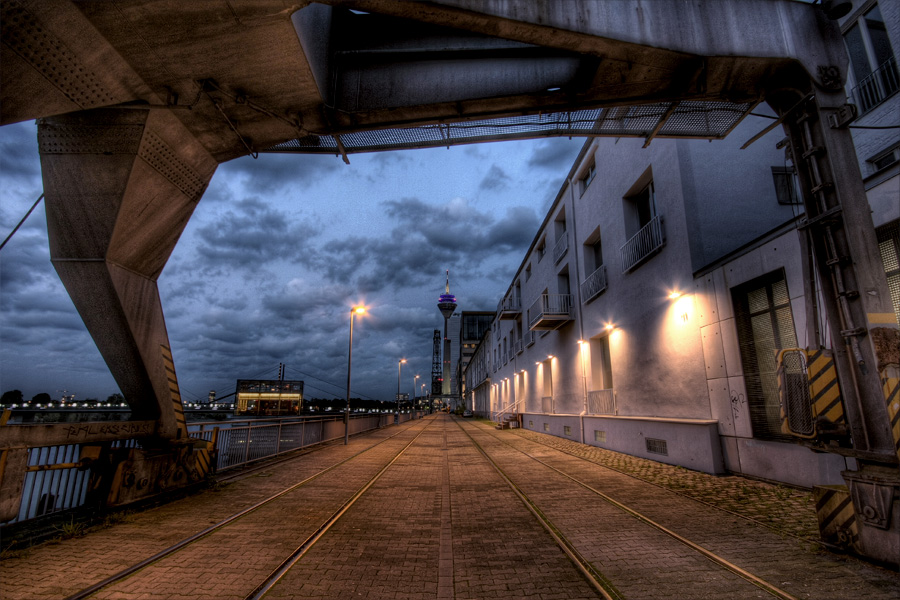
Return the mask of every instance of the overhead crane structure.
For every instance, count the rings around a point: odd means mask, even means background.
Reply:
[[[97,490],[107,490],[109,503],[124,502],[199,476],[196,457],[209,449],[188,438],[156,280],[220,162],[259,152],[332,153],[344,157],[360,152],[557,135],[663,137],[721,138],[760,102],[767,102],[781,119],[798,172],[829,320],[837,333],[835,356],[859,468],[846,475],[859,526],[857,552],[898,563],[900,522],[897,412],[882,382],[898,335],[868,207],[847,124],[854,116],[844,94],[848,63],[837,24],[819,5],[783,0],[719,0],[712,2],[621,0],[571,0],[564,2],[456,0],[156,0],[5,0],[1,5],[0,125],[37,118],[51,256],[54,266],[128,402],[136,420],[118,431],[76,434],[63,427],[3,427],[4,468],[0,494],[0,519],[14,509],[16,479],[22,476],[24,448],[78,441],[94,461]],[[124,437],[139,438],[139,449],[111,451],[109,443]],[[136,471],[144,489],[125,488]]]

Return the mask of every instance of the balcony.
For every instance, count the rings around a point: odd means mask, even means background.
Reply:
[[[850,95],[857,106],[861,115],[867,112],[882,102],[886,98],[900,89],[900,83],[895,58],[891,57],[850,91]]]
[[[582,302],[587,303],[607,289],[607,279],[606,266],[602,265],[589,275],[581,285],[581,294]]]
[[[564,232],[561,237],[556,243],[554,250],[554,264],[557,264],[565,255],[568,249],[568,237]]]
[[[573,320],[573,303],[571,294],[542,294],[531,306],[528,311],[528,317],[529,329],[534,330],[548,331],[558,329],[567,323]]]
[[[622,258],[622,272],[627,273],[637,267],[662,248],[665,243],[662,227],[662,217],[656,216],[622,246],[620,250]]]
[[[521,313],[521,301],[519,297],[514,295],[503,299],[498,305],[497,311],[499,319],[504,320],[509,320],[516,319]]]
[[[617,414],[615,394],[613,389],[604,389],[600,390],[593,390],[588,393],[588,408],[587,413],[594,415],[612,415]]]

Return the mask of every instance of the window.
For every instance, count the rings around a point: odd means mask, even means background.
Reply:
[[[889,167],[899,162],[900,162],[900,146],[896,146],[886,151],[882,152],[867,160],[870,172],[873,173]]]
[[[539,260],[540,261],[544,256],[546,252],[546,239],[542,238],[538,245],[537,249]]]
[[[802,198],[800,194],[797,180],[792,167],[771,167],[775,187],[776,197],[778,204],[783,205],[787,205],[802,204]]]
[[[850,60],[851,74],[855,84],[849,94],[857,105],[861,114],[869,111],[900,88],[900,83],[895,58],[892,51],[885,24],[878,5],[876,4],[844,32],[844,39]]]
[[[589,186],[593,180],[596,174],[596,163],[592,160],[579,179],[580,194],[583,195],[586,190]]]
[[[526,266],[525,275],[525,280],[526,282],[531,279],[532,272],[532,268],[530,263]]]
[[[783,271],[779,270],[758,278],[732,289],[732,299],[734,304],[740,354],[747,392],[747,401],[754,438],[787,439],[781,431],[780,407],[776,363],[776,351],[797,346],[789,295]]]
[[[656,215],[655,199],[652,181],[649,184],[636,194],[626,198],[628,209],[631,213],[631,222],[630,233],[636,233],[650,223]]]
[[[603,265],[603,258],[600,229],[598,226],[586,239],[583,245],[584,269],[586,275],[589,275]]]
[[[900,323],[900,222],[895,221],[876,229],[877,239],[880,252],[887,279],[890,294],[897,319]]]
[[[621,248],[622,272],[626,273],[636,268],[660,250],[665,243],[662,227],[662,219],[657,215],[655,195],[651,171],[649,167],[623,199],[624,204],[625,228],[628,240]]]
[[[591,390],[613,389],[613,383],[609,339],[608,334],[601,337],[591,338],[590,343],[591,377]]]

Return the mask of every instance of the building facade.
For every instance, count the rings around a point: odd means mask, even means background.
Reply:
[[[852,467],[853,458],[814,450],[783,429],[778,368],[788,364],[782,349],[810,349],[828,357],[833,333],[824,317],[815,271],[809,264],[803,210],[789,157],[781,148],[780,127],[741,151],[740,146],[772,122],[762,117],[747,118],[724,141],[656,140],[643,149],[643,140],[602,138],[587,141],[499,305],[492,327],[477,348],[465,373],[467,406],[482,415],[499,418],[508,413],[520,414],[525,428],[711,473],[733,472],[801,486],[844,483],[840,471]],[[854,129],[857,148],[871,148],[872,161],[859,152],[873,217],[898,315],[900,311],[896,232],[900,209],[897,161],[876,159],[900,152],[900,136],[897,129]],[[898,94],[884,93],[857,122],[896,121]],[[827,396],[835,410],[824,437],[837,447],[850,445],[835,396]],[[870,1],[846,17],[860,19],[879,6]],[[873,32],[880,21],[873,17],[865,22]]]

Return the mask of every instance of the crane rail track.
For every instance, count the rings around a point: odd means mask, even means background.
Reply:
[[[774,597],[784,600],[797,600],[796,597],[744,569],[620,502],[578,478],[555,467],[535,456],[499,438],[488,430],[478,427],[478,433],[489,437],[518,452],[548,469],[582,487],[629,516],[679,542],[715,564],[745,580]],[[532,498],[517,484],[513,480],[468,431],[460,425],[461,429],[533,514],[551,534],[569,558],[606,600],[619,600],[625,597],[616,589],[613,582],[580,553],[574,543],[567,538],[564,533],[538,506],[537,502]]]
[[[292,492],[389,441],[410,429],[406,428],[394,434],[295,483],[242,510],[237,512],[198,532],[179,541],[147,558],[69,596],[64,600],[83,600],[111,585],[121,581],[200,540],[257,510]],[[412,440],[403,447],[376,476],[370,480],[359,490],[334,514],[321,525],[312,536],[305,541],[301,548],[305,545],[311,546],[350,505],[355,502],[390,465],[394,463],[425,430],[432,422],[428,421]],[[265,585],[265,581],[253,592],[255,594]],[[263,596],[250,594],[247,598]],[[266,586],[266,591],[272,586]]]

